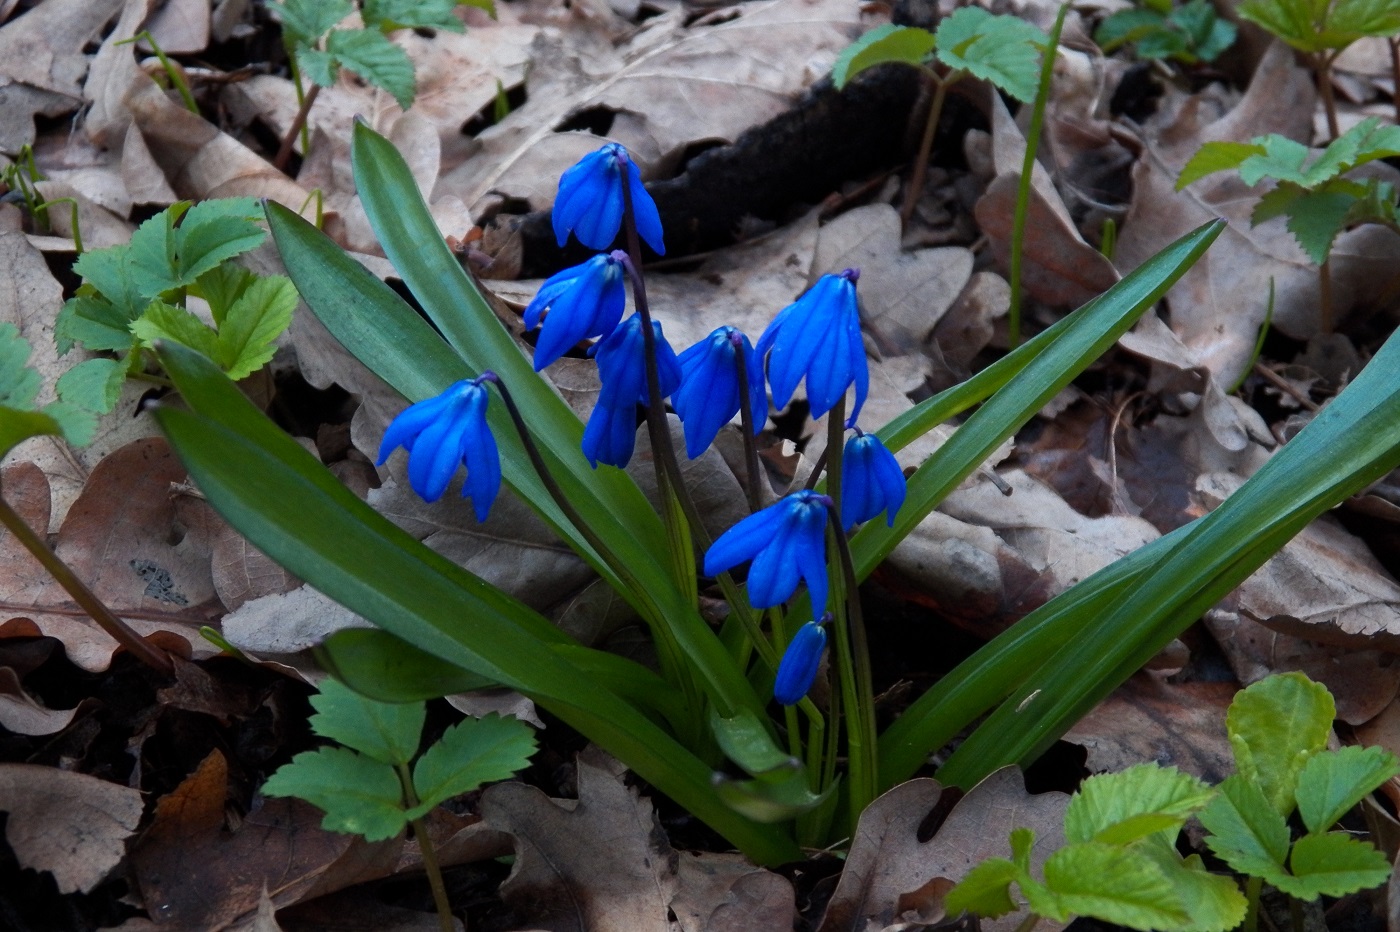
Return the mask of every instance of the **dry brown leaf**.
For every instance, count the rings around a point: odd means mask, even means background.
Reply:
[[[228,779],[227,762],[217,749],[176,790],[158,802],[153,822],[132,854],[134,871],[148,913],[157,919],[160,929],[196,932],[218,930],[255,915],[265,890],[278,907],[309,899],[391,873],[403,843],[401,838],[370,845],[358,837],[320,830],[321,811],[297,799],[268,799],[232,830],[225,826],[225,803]]]
[[[990,342],[995,332],[995,322],[1006,315],[1009,309],[1010,287],[1005,279],[993,272],[979,271],[974,273],[953,304],[939,321],[931,336],[945,364],[955,370],[952,374],[955,380],[960,380],[965,369]]]
[[[279,932],[442,932],[438,914],[390,905],[362,888],[352,888],[284,909],[277,914]],[[466,929],[455,916],[451,921],[453,929]],[[263,932],[256,927],[249,932]]]
[[[920,827],[938,803],[943,790],[934,779],[920,778],[897,786],[873,802],[861,815],[843,873],[819,927],[819,932],[858,932],[889,927],[907,914],[929,922],[941,912],[942,894],[955,882],[960,881],[973,866],[991,856],[1010,857],[1009,833],[1016,827],[1032,828],[1037,836],[1031,856],[1032,872],[1038,874],[1047,856],[1064,844],[1063,817],[1070,796],[1057,792],[1031,796],[1025,792],[1023,779],[1017,767],[1005,767],[988,776],[956,804],[931,839],[920,841]],[[1025,916],[1024,909],[995,920],[982,920],[983,930],[1013,930]],[[1041,919],[1053,929],[1065,926]]]
[[[1175,684],[1146,671],[1135,675],[1080,720],[1064,736],[1063,740],[1084,746],[1088,753],[1086,767],[1093,772],[1120,771],[1139,763],[1152,762],[1177,768],[1215,784],[1234,771],[1234,761],[1225,726],[1225,715],[1237,689],[1233,683],[1196,682]]]
[[[99,146],[113,147],[124,137],[132,121],[126,98],[135,87],[154,86],[154,81],[139,68],[136,59],[136,51],[129,41],[140,31],[156,4],[156,0],[125,0],[118,23],[106,37],[91,63],[83,89],[84,98],[91,103],[83,119],[83,129],[91,140]]]
[[[0,763],[0,810],[9,813],[5,836],[21,867],[53,873],[60,893],[89,892],[120,862],[125,853],[125,840],[133,834],[144,809],[140,791],[83,774],[38,765]]]
[[[67,727],[77,713],[77,708],[66,710],[49,709],[26,692],[14,670],[8,667],[0,667],[0,727],[16,734],[34,736],[54,734]]]
[[[168,55],[192,54],[204,51],[209,42],[211,25],[211,0],[167,0],[155,10],[146,27],[162,51]],[[151,47],[144,41],[140,46],[143,52],[151,52]]]
[[[223,618],[220,628],[225,638],[240,650],[260,658],[276,658],[299,668],[309,663],[307,658],[294,656],[307,652],[338,630],[351,627],[372,627],[369,622],[308,586],[304,585],[285,593],[270,595],[250,600]]]
[[[795,897],[792,884],[783,876],[757,868],[742,855],[706,852],[699,853],[681,852],[678,866],[679,886],[670,906],[681,932],[753,932],[757,930],[779,930],[791,928],[795,918]]]
[[[23,14],[0,27],[0,76],[17,83],[67,96],[75,105],[81,96],[83,78],[88,73],[89,59],[83,48],[95,40],[121,7],[121,0],[48,0],[33,6]]]
[[[557,932],[623,928],[632,932],[669,932],[668,909],[678,892],[677,857],[657,822],[651,804],[622,782],[622,768],[596,751],[585,751],[578,759],[578,800],[552,800],[537,788],[518,783],[502,783],[489,787],[479,801],[485,825],[515,837],[516,859],[509,878],[500,886],[501,895],[532,927]]]

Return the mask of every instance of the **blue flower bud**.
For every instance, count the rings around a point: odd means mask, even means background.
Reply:
[[[807,622],[798,631],[784,653],[776,674],[773,693],[775,700],[785,706],[793,705],[802,700],[810,690],[818,671],[828,638],[824,627],[816,622]]]
[[[621,318],[625,303],[625,253],[617,250],[611,254],[600,254],[581,264],[563,270],[548,278],[525,310],[524,321],[527,330],[539,325],[541,314],[548,311],[534,354],[534,367],[537,372],[555,361],[581,340],[592,337],[606,337],[615,329]]]
[[[641,182],[639,169],[622,145],[611,143],[584,157],[561,175],[551,217],[558,244],[563,247],[570,231],[587,247],[600,250],[609,247],[618,235],[624,215],[623,184],[627,185],[638,234],[658,254],[665,253],[660,218],[654,201]]]
[[[746,370],[753,430],[756,435],[767,421],[768,405],[762,370],[755,352],[747,337],[732,326],[722,326],[681,354],[682,384],[671,401],[684,425],[687,456],[692,459],[701,455],[713,442],[720,429],[734,418],[740,409],[738,366],[741,358]]]
[[[828,593],[828,582],[825,549],[825,530],[832,499],[813,491],[805,490],[788,495],[773,505],[743,519],[719,537],[705,554],[704,573],[713,576],[746,560],[753,560],[748,577],[749,601],[755,608],[766,608],[780,604],[792,596],[800,580],[806,583],[815,615],[819,617],[825,611]]]
[[[644,336],[641,316],[635,313],[589,351],[597,360],[602,388],[582,438],[582,450],[592,466],[600,462],[619,467],[625,466],[633,453],[636,427],[636,405],[648,403]],[[666,341],[659,321],[653,321],[659,388],[663,398],[674,392],[681,382],[681,369],[675,353]]]
[[[859,276],[858,270],[848,269],[837,275],[825,275],[795,302],[780,312],[765,330],[757,344],[758,355],[768,357],[768,374],[776,407],[786,407],[800,382],[805,378],[812,417],[821,417],[841,399],[853,383],[856,389],[855,404],[846,422],[848,427],[854,424],[868,392],[869,375],[860,328],[855,283]]]
[[[490,377],[489,373],[477,379],[458,381],[438,396],[413,404],[397,416],[385,431],[376,465],[382,465],[393,451],[401,446],[409,451],[408,476],[411,487],[428,503],[441,499],[459,463],[467,467],[467,477],[462,489],[463,497],[470,497],[478,521],[484,522],[499,490],[502,478],[498,450],[486,418],[489,393],[483,382]]]
[[[844,446],[841,470],[841,515],[843,528],[848,530],[857,523],[869,521],[882,511],[886,511],[888,526],[893,526],[896,514],[906,496],[906,482],[903,472],[894,456],[875,435],[864,433],[857,429],[856,435],[850,438]]]

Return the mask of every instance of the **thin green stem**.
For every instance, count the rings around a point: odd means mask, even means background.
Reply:
[[[949,87],[964,76],[964,71],[956,70],[941,78],[933,71],[926,72],[935,85],[934,95],[930,105],[921,140],[900,212],[902,226],[907,226],[915,209],[923,188],[934,138]]]
[[[1259,907],[1263,881],[1259,876],[1249,875],[1246,884],[1247,911],[1242,926],[1242,932],[1257,932]]]
[[[418,842],[425,873],[429,882],[438,915],[441,932],[454,932],[455,926],[435,850],[422,819],[409,819],[414,837]],[[399,763],[396,768],[406,808],[411,809],[419,805],[419,800],[413,785],[412,777],[407,764]]]
[[[1043,57],[1038,89],[1027,134],[1021,174],[1018,185],[1010,247],[1009,270],[1011,292],[1008,317],[1010,346],[1014,350],[1021,342],[1022,270],[1025,230],[1036,156],[1044,122],[1045,108],[1048,100],[1057,48],[1064,23],[1070,4],[1066,2],[1061,5],[1053,25]]]
[[[838,661],[841,665],[842,689],[848,704],[846,716],[849,783],[848,790],[853,829],[860,812],[877,796],[879,783],[873,687],[868,646],[856,577],[848,543],[834,508],[829,517],[844,581],[845,611],[836,614],[836,641]]]
[[[100,627],[140,661],[166,676],[173,676],[174,670],[170,655],[147,642],[111,611],[48,546],[0,495],[0,521],[43,566],[55,580]]]
[[[149,45],[161,64],[172,85],[178,92],[186,108],[192,113],[199,114],[199,109],[197,104],[179,66],[168,58],[149,31],[142,30],[130,39],[119,41],[117,45],[134,43],[144,41]]]

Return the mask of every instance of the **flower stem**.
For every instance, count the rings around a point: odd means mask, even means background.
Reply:
[[[455,926],[443,879],[434,848],[422,818],[408,820],[418,844],[425,871],[432,893],[439,920],[440,932],[455,932]],[[406,807],[410,809],[420,805],[407,764],[400,763],[396,767]]]
[[[918,152],[916,156],[910,180],[906,190],[900,213],[902,227],[908,225],[922,192],[934,138],[949,87],[965,74],[956,70],[941,78],[934,72],[927,72],[935,87]]]
[[[1326,115],[1329,134],[1329,142],[1337,139],[1340,134],[1337,116],[1335,97],[1331,82],[1331,66],[1334,59],[1334,53],[1324,52],[1315,53],[1313,58],[1318,90],[1323,102]]]
[[[731,342],[734,352],[740,407],[741,434],[743,438],[747,476],[746,492],[751,513],[755,513],[762,508],[762,499],[758,484],[763,475],[754,438],[756,424],[753,423],[753,413],[750,406],[750,387],[748,379],[747,362],[743,349],[742,338],[736,333],[731,335]]]
[[[310,110],[317,98],[321,89],[320,85],[313,83],[309,91],[304,94],[297,113],[281,143],[273,161],[273,167],[280,171],[285,171],[290,158],[295,140],[305,130]],[[304,153],[309,148],[309,140],[303,139]],[[299,79],[297,89],[301,88]]]
[[[139,660],[163,675],[173,676],[174,668],[170,656],[164,651],[150,644],[111,611],[73,572],[26,523],[4,498],[0,495],[0,521],[43,566],[53,578],[102,629]]]

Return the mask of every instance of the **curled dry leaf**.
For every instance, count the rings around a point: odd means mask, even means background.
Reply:
[[[83,774],[37,765],[0,763],[0,811],[9,812],[5,836],[21,867],[53,873],[60,893],[89,892],[120,862],[125,853],[125,840],[133,834],[144,810],[140,791]]]
[[[77,713],[77,708],[66,710],[49,709],[25,691],[18,675],[11,667],[0,667],[0,727],[19,735],[36,736],[54,734],[67,727]]]
[[[83,48],[96,39],[121,7],[121,0],[49,0],[31,8],[0,26],[0,78],[6,89],[0,112],[5,118],[0,134],[0,150],[13,154],[23,145],[34,141],[33,117],[37,114],[53,116],[76,109],[81,104],[83,78],[88,72],[89,60]]]
[[[942,915],[941,896],[987,856],[1010,857],[1009,834],[1016,827],[1033,828],[1037,839],[1031,855],[1032,873],[1038,875],[1048,854],[1064,844],[1063,817],[1070,796],[1057,792],[1029,796],[1018,768],[1005,767],[988,776],[955,805],[930,840],[920,840],[921,827],[939,803],[943,790],[936,780],[921,778],[899,785],[874,801],[861,815],[843,873],[817,932],[863,932],[868,929],[884,929],[905,918],[931,923]],[[983,930],[1014,930],[1027,914],[1022,910],[994,920],[982,920]],[[1041,923],[1056,929],[1065,927],[1042,918]]]

